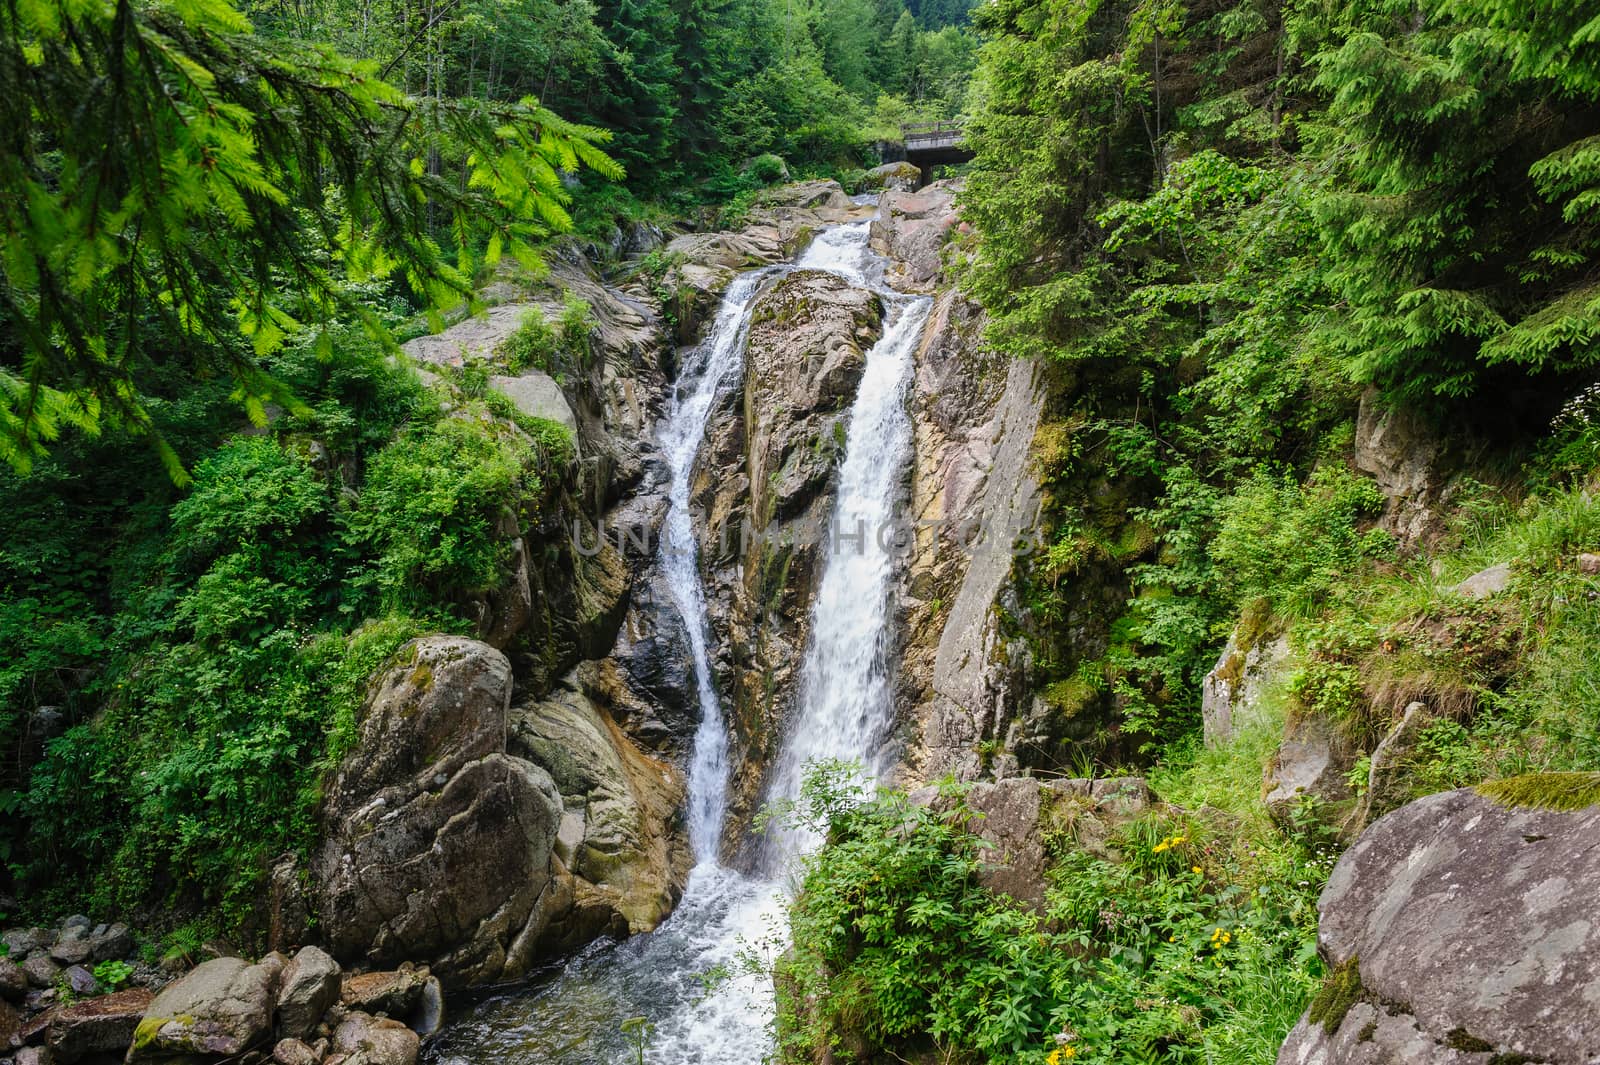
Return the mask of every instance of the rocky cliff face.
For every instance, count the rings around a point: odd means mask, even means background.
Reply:
[[[1021,701],[1027,662],[1024,647],[1002,633],[1002,612],[1014,612],[1012,579],[1016,557],[1034,547],[1039,488],[1031,454],[1043,399],[1032,364],[997,354],[983,344],[984,313],[956,290],[940,291],[918,354],[911,402],[915,436],[908,511],[919,525],[900,591],[905,630],[896,702],[908,732],[904,771],[907,780],[931,780],[950,773],[967,780],[1016,772],[1017,759],[1004,753],[1027,745],[1033,723]],[[873,228],[873,245],[896,262],[890,279],[908,291],[937,291],[944,283],[942,257],[947,238],[960,227],[953,199],[957,185],[941,180],[916,193],[889,191]]]
[[[513,673],[509,659],[485,643],[440,635],[411,642],[377,682],[361,714],[357,741],[330,785],[322,813],[324,843],[315,863],[315,909],[332,952],[347,962],[380,966],[425,959],[450,987],[520,976],[534,961],[607,932],[625,933],[653,927],[672,907],[687,871],[670,846],[681,787],[671,768],[644,755],[581,693],[567,690],[548,700],[512,709]]]
[[[864,351],[880,337],[883,309],[877,297],[830,274],[804,270],[788,275],[759,297],[753,311],[745,368],[739,387],[729,391],[714,415],[694,485],[696,505],[703,515],[700,548],[716,655],[717,684],[730,700],[736,745],[732,817],[741,822],[753,811],[765,769],[782,736],[806,642],[812,597],[827,542],[834,471],[841,456],[848,411],[865,366]]]
[[[509,561],[498,585],[472,604],[477,640],[435,637],[415,644],[377,681],[322,811],[326,839],[305,892],[292,865],[275,876],[279,936],[292,942],[313,913],[335,954],[363,965],[425,960],[450,985],[503,980],[596,936],[649,930],[671,910],[687,877],[683,763],[698,717],[684,628],[655,562],[653,532],[664,510],[665,471],[654,441],[677,343],[691,343],[736,271],[789,259],[819,228],[869,215],[830,181],[785,187],[757,206],[742,231],[681,236],[665,247],[666,274],[650,280],[668,314],[657,315],[643,287],[608,284],[576,252],[555,256],[548,285],[496,288],[507,303],[410,347],[424,366],[459,367],[489,360],[534,307],[553,320],[568,293],[590,304],[597,359],[554,376],[533,369],[489,380],[521,413],[560,422],[574,429],[579,459],[530,515],[503,518]],[[885,310],[877,296],[828,274],[799,270],[775,280],[754,305],[744,372],[714,410],[693,483],[717,677],[733,722],[733,821],[750,818],[794,699],[848,412]],[[1031,368],[988,353],[977,308],[949,291],[940,295],[920,352],[912,404],[918,440],[906,496],[917,517],[946,520],[917,540],[902,589],[906,662],[898,692],[914,774],[977,776],[990,766],[974,753],[987,741],[1012,741],[1021,656],[999,636],[999,607],[1009,588],[1013,541],[1031,527],[1035,496],[1028,455],[1039,409]],[[941,251],[956,223],[952,187],[941,182],[918,194],[890,191],[872,239],[895,260],[890,281],[910,291],[934,291],[942,281]]]

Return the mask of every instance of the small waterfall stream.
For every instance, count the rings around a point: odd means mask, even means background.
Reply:
[[[669,507],[661,542],[663,567],[687,627],[702,717],[691,760],[689,827],[696,864],[680,906],[657,931],[616,944],[597,943],[555,974],[481,1003],[450,1026],[429,1051],[434,1065],[614,1065],[633,1060],[622,1021],[644,1016],[653,1027],[645,1058],[653,1065],[755,1065],[770,1048],[771,987],[758,977],[736,976],[706,995],[700,974],[735,962],[740,950],[780,950],[784,941],[785,862],[816,844],[791,832],[766,839],[763,874],[747,875],[720,865],[716,860],[727,806],[727,724],[710,676],[706,612],[689,507],[690,477],[714,401],[742,364],[753,305],[767,279],[790,269],[821,269],[878,292],[887,308],[883,337],[871,348],[849,418],[844,459],[838,474],[832,551],[827,546],[801,676],[797,720],[770,777],[769,798],[796,796],[807,762],[818,759],[859,760],[873,773],[883,770],[884,742],[892,727],[891,685],[893,542],[877,533],[889,523],[912,435],[904,397],[931,300],[891,292],[881,283],[885,262],[868,248],[868,222],[826,229],[794,264],[743,273],[728,290],[706,341],[687,358],[661,439],[670,470]]]

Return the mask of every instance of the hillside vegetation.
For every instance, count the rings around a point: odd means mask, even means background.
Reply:
[[[1369,819],[1417,795],[1498,780],[1486,793],[1553,806],[1585,804],[1600,766],[1594,630],[1600,597],[1593,382],[1600,303],[1594,288],[1600,28],[1593,5],[1481,0],[1392,3],[992,1],[974,12],[983,39],[968,130],[977,153],[961,199],[974,232],[947,253],[964,287],[984,303],[993,345],[1042,364],[1051,398],[1034,450],[1045,492],[1049,548],[1022,567],[1023,608],[1006,621],[1029,648],[1051,738],[1011,753],[1041,779],[1140,773],[1161,801],[1098,841],[1067,824],[1041,825],[1049,869],[1042,913],[983,890],[982,824],[957,806],[940,815],[891,793],[855,809],[819,776],[812,801],[838,813],[830,846],[810,860],[791,922],[797,949],[780,967],[786,1054],[803,1061],[827,1044],[841,1060],[1270,1062],[1301,1011],[1340,995],[1316,954],[1316,900],[1336,856]],[[1283,638],[1287,649],[1231,735],[1201,742],[1204,684],[1231,635],[1241,654]],[[1338,786],[1266,805],[1286,729],[1304,735],[1310,721],[1332,726]],[[1427,473],[1406,491],[1384,479],[1372,428],[1399,427],[1401,454]],[[1461,583],[1486,569],[1482,591]]]

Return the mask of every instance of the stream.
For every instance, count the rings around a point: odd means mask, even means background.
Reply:
[[[690,478],[718,393],[738,381],[756,299],[774,278],[797,268],[827,271],[879,294],[887,308],[882,338],[866,353],[866,366],[849,415],[844,457],[837,474],[834,520],[841,549],[824,555],[792,729],[769,776],[768,799],[796,797],[808,762],[827,759],[858,760],[872,776],[882,773],[893,723],[891,658],[894,555],[874,534],[891,516],[911,445],[911,423],[904,404],[916,350],[932,301],[894,292],[883,285],[885,261],[868,247],[868,221],[825,229],[793,264],[747,271],[730,285],[704,342],[686,355],[660,438],[671,475],[660,551],[674,600],[687,628],[701,716],[689,767],[689,836],[696,862],[678,909],[653,933],[594,944],[559,969],[470,1006],[428,1049],[431,1065],[621,1065],[634,1060],[633,1044],[622,1026],[631,1017],[649,1021],[645,1060],[656,1065],[755,1065],[771,1049],[771,980],[737,973],[742,951],[772,959],[787,942],[783,916],[796,859],[818,843],[793,829],[764,836],[757,872],[739,872],[718,863],[728,787],[728,724],[709,669],[707,614],[691,525]],[[724,965],[735,972],[708,993],[701,975]]]

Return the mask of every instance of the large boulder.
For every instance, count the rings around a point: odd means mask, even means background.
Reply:
[[[546,699],[515,708],[511,717],[511,750],[548,770],[562,796],[563,814],[554,849],[559,862],[573,877],[574,902],[586,917],[582,922],[562,921],[561,925],[585,924],[632,933],[651,930],[672,911],[687,878],[689,853],[677,824],[684,797],[680,776],[672,767],[645,754],[624,736],[611,718],[576,682],[558,689]]]
[[[879,214],[871,226],[874,247],[894,260],[898,266],[890,273],[890,281],[905,291],[932,292],[943,272],[943,249],[958,221],[955,197],[960,187],[959,181],[943,180],[916,191],[891,189],[882,195]]]
[[[858,191],[864,192],[882,190],[915,191],[921,182],[922,176],[920,168],[906,160],[902,160],[883,164],[865,172],[858,186]]]
[[[337,1055],[344,1055],[343,1065],[416,1065],[420,1048],[420,1038],[405,1025],[389,1019],[378,1019],[359,1011],[351,1011],[335,1030],[332,1042],[332,1052]]]
[[[87,999],[57,1008],[51,1015],[48,1027],[48,1044],[56,1063],[68,1065],[91,1055],[115,1052],[120,1054],[127,1050],[137,1028],[155,998],[152,992],[143,988],[130,988],[115,993]]]
[[[325,1012],[339,999],[341,987],[341,968],[331,956],[316,946],[307,946],[296,953],[280,975],[280,987],[277,998],[277,1019],[279,1035],[284,1038],[303,1039],[311,1035],[320,1023]]]
[[[1516,1061],[1569,1065],[1594,1062],[1600,1042],[1600,808],[1600,804],[1569,812],[1502,805],[1470,789],[1420,799],[1382,818],[1340,859],[1320,900],[1319,948],[1332,975],[1280,1051],[1278,1065],[1407,1065],[1442,1062],[1478,1065]],[[1537,796],[1537,780],[1521,790]]]
[[[559,385],[547,374],[537,370],[525,370],[515,376],[494,375],[489,378],[489,385],[508,398],[521,413],[530,417],[556,422],[575,435],[578,429],[577,419],[568,400]]]
[[[321,923],[335,957],[381,965],[419,958],[427,960],[446,983],[466,984],[502,978],[508,945],[520,934],[551,875],[551,855],[561,812],[560,796],[546,771],[506,752],[507,712],[511,694],[511,668],[505,657],[488,645],[459,637],[434,636],[412,641],[374,685],[359,717],[357,740],[329,786],[321,815],[324,843],[317,860]]]
[[[166,988],[149,1003],[135,1029],[127,1057],[129,1065],[141,1062],[237,1055],[264,1042],[270,1034],[277,970],[274,965],[252,964],[242,958],[224,957],[206,961]]]

